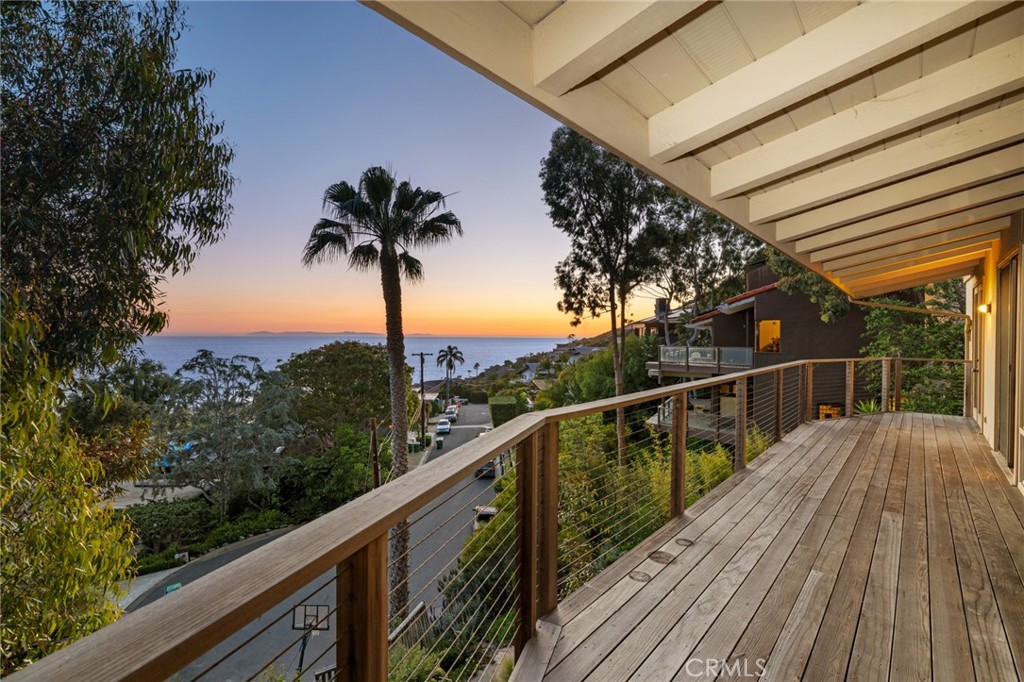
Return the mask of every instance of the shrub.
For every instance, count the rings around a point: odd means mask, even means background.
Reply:
[[[752,430],[748,432],[746,444],[746,458],[747,462],[751,462],[757,457],[769,448],[773,444],[771,436],[763,431],[762,431],[756,424]]]
[[[174,557],[179,552],[178,548],[173,547],[157,554],[150,554],[138,557],[136,565],[137,575],[143,575],[178,567],[186,563],[183,559]]]
[[[489,399],[488,392],[481,390],[475,390],[468,393],[468,398],[471,403],[476,404],[487,404]]]
[[[687,506],[691,505],[733,474],[733,469],[730,454],[722,444],[716,443],[713,448],[702,451],[687,451],[686,458],[686,474]]]
[[[154,554],[159,554],[172,545],[187,546],[202,539],[216,524],[217,512],[206,500],[200,498],[166,501],[152,501],[142,504],[129,506],[125,511],[140,542]]]
[[[489,398],[489,405],[491,416],[492,424],[497,427],[515,418],[519,413],[517,405],[517,399],[513,396],[497,396]]]
[[[265,510],[254,515],[244,515],[238,519],[220,524],[209,533],[203,541],[190,548],[197,554],[201,554],[221,546],[233,543],[258,534],[286,526],[291,522],[283,512],[276,510]]]
[[[881,407],[877,399],[872,399],[868,400],[863,400],[859,401],[855,404],[854,413],[856,415],[871,414],[881,412]]]
[[[409,647],[397,643],[390,647],[388,656],[389,674],[389,680],[405,682],[447,682],[448,678],[440,664],[440,656],[419,646]]]

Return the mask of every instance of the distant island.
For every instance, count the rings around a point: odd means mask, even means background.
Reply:
[[[346,331],[332,332],[302,331],[286,331],[282,332],[262,331],[255,331],[247,334],[247,336],[385,336],[385,334],[376,332]],[[404,336],[434,336],[434,334],[414,333],[408,333]]]
[[[372,332],[344,331],[336,332],[296,331],[273,332],[269,331],[256,331],[246,334],[250,336],[334,336],[349,335],[372,336],[384,336],[384,334]]]

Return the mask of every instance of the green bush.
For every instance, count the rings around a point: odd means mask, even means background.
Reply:
[[[474,404],[487,404],[489,399],[488,392],[481,390],[476,390],[469,392],[468,397],[469,401]]]
[[[159,554],[172,545],[187,546],[202,539],[215,526],[217,519],[217,511],[203,498],[152,501],[142,504],[129,506],[125,511],[138,538],[138,542],[144,545],[152,554]]]
[[[176,559],[175,554],[179,552],[179,548],[173,547],[156,554],[150,554],[138,557],[136,565],[137,575],[143,575],[178,567],[185,564],[184,559]]]
[[[276,509],[262,511],[252,515],[244,515],[238,519],[220,524],[209,533],[202,541],[190,549],[196,554],[201,554],[218,547],[236,542],[252,536],[288,525],[290,521],[286,514]]]
[[[711,449],[700,451],[687,451],[686,458],[686,474],[687,506],[691,505],[732,475],[733,471],[730,452],[721,444],[717,442]]]
[[[748,432],[746,444],[746,458],[747,462],[751,462],[770,447],[773,444],[771,436],[755,425],[752,430]]]
[[[440,656],[419,646],[409,647],[397,643],[389,648],[389,679],[398,682],[446,682],[450,680],[440,665]]]
[[[515,418],[519,414],[516,397],[510,396],[496,396],[489,399],[489,407],[491,415],[492,424],[497,427]]]

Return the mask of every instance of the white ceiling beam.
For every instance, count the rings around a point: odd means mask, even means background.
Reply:
[[[1002,217],[1024,209],[1024,195],[1014,198],[966,210],[931,220],[854,239],[850,239],[810,253],[810,259],[818,263],[853,253],[891,244],[895,244],[919,237],[942,233],[957,228],[975,224]]]
[[[750,220],[754,223],[763,223],[914,175],[1024,139],[1024,101],[1016,101],[998,109],[940,129],[869,155],[809,176],[750,198]]]
[[[1018,37],[895,89],[714,166],[711,170],[711,193],[717,198],[733,196],[912,129],[921,125],[1006,94],[1024,85],[1024,37]]]
[[[883,271],[879,271],[850,278],[843,278],[844,283],[855,289],[882,284],[897,278],[908,277],[953,266],[972,267],[982,261],[987,252],[983,250],[958,255],[933,261],[908,265],[903,265]]]
[[[862,4],[718,81],[652,117],[650,121],[650,154],[656,161],[664,163],[703,146],[879,64],[999,8],[1004,2],[909,2],[881,0]]]
[[[963,240],[879,259],[867,263],[836,270],[831,273],[835,276],[844,280],[859,274],[903,264],[912,264],[929,259],[944,258],[965,253],[991,249],[999,233],[992,233],[987,235],[981,235]]]
[[[533,54],[535,81],[537,86],[553,95],[561,95],[576,87],[635,48],[702,6],[706,0],[676,0],[666,1],[652,0],[621,2],[589,2],[581,0],[568,0],[533,28]]]
[[[824,271],[831,273],[850,266],[872,262],[896,255],[908,254],[929,247],[952,243],[978,236],[985,235],[991,240],[997,239],[1000,230],[1008,229],[1010,225],[1010,217],[1004,217],[936,234],[928,235],[902,241],[896,244],[883,245],[831,260],[821,262],[821,266]]]
[[[936,231],[961,224],[980,214],[989,217],[1000,215],[1004,206],[1014,206],[1020,203],[1004,203],[1024,194],[1024,175],[1018,175],[902,209],[795,241],[795,247],[798,252],[814,251],[838,244],[917,223],[930,222],[936,225]],[[975,208],[981,213],[966,213]]]
[[[775,222],[776,239],[786,241],[801,238],[858,220],[872,217],[954,192],[1020,172],[1024,165],[1024,145],[1016,145],[982,155],[853,197],[825,205]]]
[[[856,298],[863,299],[917,286],[927,285],[959,277],[971,275],[975,271],[975,266],[966,267],[952,266],[933,272],[923,273],[905,278],[897,278],[875,287],[860,288],[852,289],[852,295]]]

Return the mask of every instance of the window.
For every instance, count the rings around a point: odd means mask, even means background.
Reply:
[[[780,340],[781,336],[779,320],[757,320],[757,333],[756,352],[770,352],[777,353],[780,349]]]

